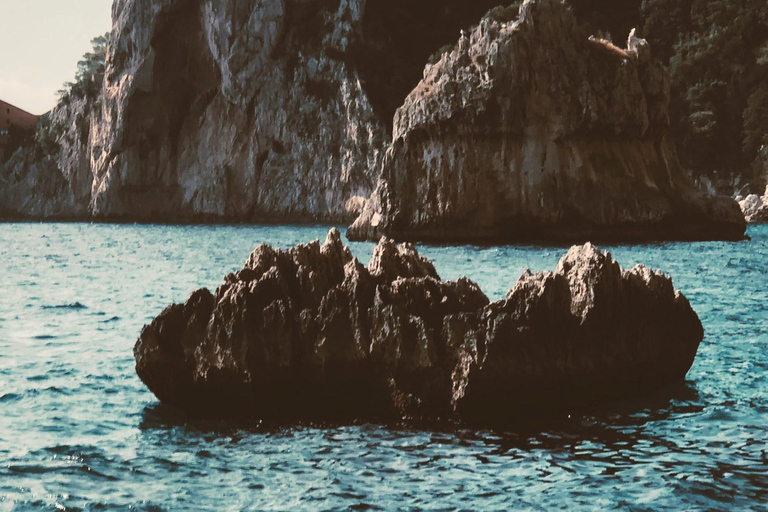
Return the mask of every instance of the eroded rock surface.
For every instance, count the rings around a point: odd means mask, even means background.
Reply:
[[[92,178],[90,163],[91,126],[95,116],[94,105],[98,103],[83,97],[71,96],[46,115],[38,127],[37,136],[40,140],[13,155],[4,165],[0,163],[0,217],[63,219],[73,219],[84,218],[88,215]]]
[[[352,195],[367,195],[373,185],[369,169],[377,164],[386,129],[375,113],[353,67],[344,58],[363,14],[359,1],[218,0],[210,3],[197,0],[118,0],[114,9],[113,38],[110,42],[105,80],[105,96],[98,131],[99,148],[94,153],[93,214],[98,217],[264,220],[342,219],[346,216],[345,204]]]
[[[739,204],[747,222],[754,223],[763,223],[768,222],[768,186],[762,197],[754,193],[739,201]]]
[[[698,192],[680,167],[673,143],[668,135],[670,94],[668,74],[662,64],[651,57],[649,45],[632,31],[626,50],[587,35],[565,3],[558,0],[525,0],[516,21],[502,22],[487,17],[437,62],[424,68],[423,79],[395,114],[393,141],[385,155],[377,188],[348,233],[351,239],[375,240],[384,235],[406,240],[457,241],[501,241],[530,239],[587,240],[706,239],[742,239],[746,227],[737,205],[731,198],[706,196]]]
[[[6,172],[15,189],[0,196],[0,206],[8,215],[47,217],[58,211],[84,217],[141,221],[262,221],[353,220],[356,209],[346,210],[347,202],[370,196],[389,136],[394,111],[418,81],[424,64],[432,52],[455,38],[467,21],[479,19],[497,0],[422,0],[116,0],[102,93],[89,107],[97,114],[87,127],[90,139],[83,142],[62,138],[62,147],[84,162],[88,170],[86,196],[81,193],[80,181],[71,183],[68,163],[51,162],[31,153],[21,154]],[[69,121],[82,125],[73,113]]]
[[[589,244],[571,248],[553,272],[525,273],[504,300],[491,303],[475,283],[465,278],[450,282],[441,281],[432,264],[419,256],[413,246],[382,239],[366,268],[342,245],[340,233],[332,229],[324,243],[314,242],[283,251],[263,245],[256,248],[241,271],[229,275],[215,293],[199,289],[183,304],[171,305],[143,330],[134,350],[137,374],[161,401],[195,412],[248,415],[268,419],[333,419],[458,418],[468,420],[509,420],[528,408],[550,408],[646,393],[685,376],[692,364],[704,331],[696,314],[667,276],[642,266],[623,271],[610,255]]]

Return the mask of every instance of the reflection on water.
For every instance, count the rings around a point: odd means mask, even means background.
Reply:
[[[706,337],[687,380],[651,396],[548,417],[522,418],[512,426],[479,429],[464,425],[404,424],[380,425],[266,425],[256,421],[235,423],[192,418],[158,403],[134,375],[132,347],[140,329],[172,301],[182,301],[198,286],[216,287],[224,274],[240,267],[255,243],[266,242],[284,247],[325,235],[326,227],[182,227],[63,224],[0,224],[0,231],[0,415],[0,510],[64,509],[69,510],[298,510],[583,510],[767,510],[768,486],[768,227],[752,227],[750,243],[662,244],[610,248],[625,268],[641,261],[667,271],[689,298],[705,325]],[[502,297],[525,268],[552,269],[564,251],[555,247],[421,247],[445,279],[468,274],[494,299]],[[353,252],[364,261],[371,255],[371,244],[353,244]]]

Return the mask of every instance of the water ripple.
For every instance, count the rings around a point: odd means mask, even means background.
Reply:
[[[42,305],[40,309],[49,310],[80,310],[87,309],[87,307],[79,302],[74,302],[69,304],[47,305]]]
[[[0,256],[4,264],[4,290],[0,302],[0,510],[430,510],[635,510],[768,510],[768,280],[768,227],[750,227],[751,243],[658,244],[617,246],[610,249],[625,268],[639,262],[663,269],[686,294],[705,324],[706,336],[688,380],[645,399],[612,403],[587,411],[573,411],[500,429],[474,429],[453,425],[270,425],[255,421],[247,424],[197,419],[158,403],[136,378],[131,351],[140,329],[171,302],[183,300],[198,287],[215,288],[223,275],[240,267],[256,244],[263,242],[283,247],[325,236],[328,227],[154,226],[63,224],[4,224],[0,226]],[[467,274],[493,299],[502,298],[525,269],[552,269],[565,248],[524,246],[488,247],[420,247],[447,280]],[[372,244],[351,244],[354,254],[366,262],[372,251]]]

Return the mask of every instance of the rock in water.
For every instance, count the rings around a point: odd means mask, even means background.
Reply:
[[[767,186],[765,192],[762,197],[756,194],[750,194],[750,195],[738,202],[747,222],[754,223],[763,223],[768,222],[768,188]]]
[[[649,44],[632,33],[624,50],[607,41],[589,37],[562,0],[525,0],[517,20],[508,23],[486,18],[436,63],[425,67],[423,78],[395,114],[393,141],[385,155],[377,188],[348,233],[351,240],[375,240],[384,235],[404,240],[455,241],[514,241],[528,239],[567,240],[742,239],[746,226],[736,203],[730,198],[701,195],[680,167],[673,142],[668,135],[670,91],[668,73],[660,62],[651,58]]]
[[[623,271],[610,255],[589,244],[571,248],[553,272],[525,273],[504,300],[492,303],[472,280],[441,281],[434,267],[409,244],[397,245],[384,238],[378,243],[367,269],[342,245],[340,233],[333,228],[322,245],[317,241],[282,251],[263,245],[256,248],[241,271],[229,275],[215,293],[199,289],[183,304],[171,305],[143,330],[134,350],[137,374],[160,400],[190,411],[221,415],[244,414],[267,419],[333,419],[456,418],[473,421],[508,420],[528,408],[553,408],[645,393],[686,376],[703,336],[702,324],[684,296],[675,290],[669,277],[642,266]]]

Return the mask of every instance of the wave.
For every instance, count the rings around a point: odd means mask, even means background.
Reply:
[[[41,306],[42,309],[47,310],[65,309],[78,310],[88,309],[86,306],[79,302],[73,302],[75,303],[56,305],[45,305]]]
[[[20,400],[22,396],[16,393],[6,393],[2,395],[0,395],[0,403],[5,403],[12,402]]]
[[[43,335],[36,335],[32,337],[32,339],[39,340],[52,340],[60,338],[58,337],[60,336],[45,334],[41,334]]]

